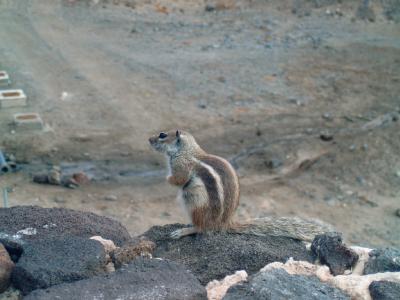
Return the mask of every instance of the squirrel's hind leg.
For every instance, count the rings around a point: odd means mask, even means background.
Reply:
[[[198,233],[198,230],[194,227],[185,227],[187,228],[183,228],[173,231],[170,235],[170,237],[174,239],[180,239],[180,238],[185,236],[190,235],[197,233]]]

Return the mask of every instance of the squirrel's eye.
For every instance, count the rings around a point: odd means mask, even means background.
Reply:
[[[168,135],[166,133],[162,132],[159,134],[159,138],[161,139],[165,139]]]

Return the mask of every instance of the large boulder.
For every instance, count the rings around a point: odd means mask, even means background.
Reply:
[[[282,269],[274,269],[272,270],[258,273],[251,278],[248,282],[237,284],[230,288],[223,299],[228,300],[299,300],[329,300],[350,299],[350,297],[338,289],[320,281],[317,277],[313,276],[299,275],[291,275]]]
[[[369,274],[385,272],[400,272],[400,250],[395,248],[381,248],[373,250],[369,254],[369,259],[366,264],[364,270],[364,274]]]
[[[359,256],[355,251],[349,248],[344,244],[343,245],[341,234],[333,232],[328,234],[317,235],[314,239],[312,243],[311,248],[315,255],[319,258],[321,263],[327,265],[330,269],[333,275],[339,275],[344,274],[345,270],[352,268],[358,260]]]
[[[10,283],[11,273],[14,267],[14,264],[4,246],[0,243],[0,293],[4,292],[8,287]]]
[[[27,244],[24,248],[24,251],[12,273],[12,284],[26,294],[36,289],[41,289],[65,282],[71,282],[91,277],[105,272],[107,262],[105,250],[100,242],[82,237],[64,236],[57,238],[49,238]]]
[[[372,299],[377,300],[396,300],[400,299],[400,283],[396,282],[384,281],[374,281],[369,285],[369,289]]]
[[[10,253],[15,261],[22,252],[26,243],[53,237],[72,235],[87,238],[98,235],[106,239],[112,240],[117,246],[121,246],[131,238],[126,229],[118,222],[109,218],[86,212],[82,212],[63,208],[43,208],[36,206],[17,206],[9,208],[0,208],[0,240]]]
[[[159,257],[169,259],[183,264],[197,276],[201,283],[205,285],[210,281],[216,279],[221,279],[233,273],[238,270],[246,270],[247,273],[251,274],[256,272],[269,263],[277,261],[284,262],[292,257],[296,260],[300,260],[312,262],[313,258],[312,254],[307,250],[304,244],[300,241],[284,237],[264,236],[258,236],[247,234],[217,233],[198,234],[184,237],[178,240],[174,240],[169,237],[171,232],[185,226],[178,224],[172,224],[174,225],[154,226],[143,235],[152,241],[156,244],[156,248],[153,253],[154,257]]]
[[[172,299],[189,299],[194,300],[199,299],[207,299],[205,289],[193,275],[182,266],[170,261],[165,260],[138,258],[131,263],[122,267],[114,273],[104,276],[98,276],[68,284],[61,284],[45,290],[36,290],[23,299],[26,300],[47,300],[60,299],[79,300],[83,299],[87,300],[104,299],[135,299],[139,300],[150,299],[154,300],[161,299],[165,300]]]

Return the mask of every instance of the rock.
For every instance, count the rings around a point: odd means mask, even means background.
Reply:
[[[246,271],[241,270],[243,271],[236,271],[235,274],[226,276],[223,280],[219,281],[218,280],[214,280],[208,283],[206,287],[207,292],[207,296],[209,300],[218,300],[223,298],[230,287],[236,284],[241,282],[246,281],[248,276],[246,272]]]
[[[109,201],[117,201],[118,199],[119,198],[115,195],[108,195],[104,197],[104,200]]]
[[[371,274],[385,272],[400,272],[400,250],[393,248],[382,248],[380,249],[376,249],[370,252],[370,257],[368,261],[365,266],[364,274]]]
[[[244,270],[250,274],[254,273],[267,264],[276,261],[285,261],[292,257],[298,260],[313,261],[313,257],[301,241],[285,237],[261,236],[246,234],[213,233],[199,234],[184,237],[178,240],[174,240],[169,237],[172,231],[186,226],[177,224],[162,226],[154,226],[143,235],[152,241],[156,243],[156,248],[153,254],[154,256],[173,260],[184,265],[195,274],[202,284],[206,285],[210,281],[215,279],[219,280],[233,273],[238,270]]]
[[[311,247],[311,249],[320,260],[321,263],[327,265],[335,276],[337,275],[344,274],[345,270],[352,268],[356,263],[358,261],[358,257],[357,253],[342,243],[342,238],[340,234],[336,233],[328,233],[321,235],[317,235],[313,241]]]
[[[161,299],[165,300],[170,299],[207,299],[205,289],[192,274],[183,267],[173,262],[165,260],[154,259],[136,258],[131,264],[127,265],[113,273],[106,276],[98,276],[88,279],[77,281],[73,283],[58,285],[45,290],[36,290],[23,299],[26,300],[47,300],[60,299],[79,300],[83,299],[87,300],[104,299],[130,299],[141,300],[150,299],[154,300]]]
[[[103,239],[101,236],[94,236],[89,239],[95,240],[101,243],[102,244],[104,249],[107,254],[111,254],[111,252],[112,252],[117,248],[112,240]]]
[[[331,133],[325,132],[320,134],[320,139],[323,141],[331,141],[335,138],[334,137]]]
[[[90,181],[90,180],[87,175],[83,172],[78,172],[80,173],[75,173],[72,175],[72,179],[79,185],[84,185],[89,183]]]
[[[320,281],[317,277],[313,276],[297,275],[291,275],[281,269],[277,269],[266,272],[260,272],[255,275],[246,283],[242,283],[234,286],[229,289],[223,300],[256,300],[260,299],[283,300],[295,299],[297,300],[324,299],[328,300],[335,299],[350,299],[350,297],[345,294],[340,290]]]
[[[43,208],[36,206],[17,206],[9,208],[0,208],[0,241],[7,249],[15,261],[21,253],[27,242],[32,242],[53,237],[57,237],[65,235],[70,235],[88,238],[98,235],[106,239],[112,240],[117,246],[121,246],[131,238],[126,229],[118,222],[109,218],[85,212],[81,212],[63,208]],[[37,230],[35,235],[16,234],[17,232],[27,228],[32,228]]]
[[[400,209],[398,209],[395,211],[395,215],[398,217],[400,217]]]
[[[115,249],[111,254],[112,260],[116,268],[120,268],[123,264],[127,264],[139,256],[143,256],[151,258],[154,250],[156,246],[154,242],[144,239],[136,239],[120,248]]]
[[[105,250],[99,242],[86,238],[69,236],[64,236],[57,238],[50,238],[27,244],[24,248],[24,250],[12,273],[12,282],[15,287],[21,290],[24,295],[36,289],[41,289],[65,282],[71,282],[91,277],[98,274],[104,273],[107,262]]]
[[[396,282],[384,281],[374,281],[369,285],[369,289],[372,299],[377,300],[398,300],[400,297],[400,283]]]
[[[10,283],[10,281],[11,273],[14,267],[14,264],[11,259],[7,251],[4,246],[0,243],[0,293],[4,292],[8,287]]]

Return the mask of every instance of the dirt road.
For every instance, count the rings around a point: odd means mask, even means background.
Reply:
[[[150,134],[169,128],[181,128],[192,132],[207,151],[230,158],[241,176],[242,202],[237,215],[239,220],[266,215],[296,215],[319,218],[336,226],[350,242],[369,246],[384,245],[400,245],[400,219],[395,213],[400,207],[400,134],[396,115],[400,110],[400,25],[387,19],[379,6],[374,7],[377,16],[373,23],[355,18],[358,0],[339,5],[336,0],[316,8],[306,1],[224,1],[230,5],[205,7],[204,1],[137,1],[134,7],[100,1],[0,0],[0,68],[8,71],[12,78],[12,87],[23,88],[28,96],[28,108],[0,109],[0,144],[5,151],[14,154],[24,167],[20,173],[0,177],[0,187],[13,187],[10,197],[11,204],[35,204],[45,206],[59,206],[87,210],[117,218],[133,233],[140,233],[152,225],[186,221],[185,216],[175,201],[176,190],[163,181],[163,159],[149,149],[147,139]],[[73,190],[31,183],[31,172],[46,169],[50,163],[91,172],[95,180],[89,185]],[[10,124],[13,113],[20,112],[39,112],[46,124],[46,132],[14,132]],[[394,117],[382,125],[379,118],[389,115]],[[329,141],[320,140],[321,135],[334,137]],[[304,15],[298,12],[304,7],[308,9]]]

